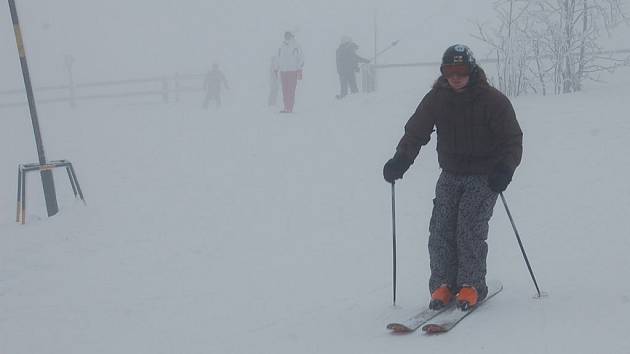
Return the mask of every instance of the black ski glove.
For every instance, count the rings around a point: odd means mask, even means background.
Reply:
[[[512,179],[514,171],[511,170],[508,166],[503,163],[498,163],[495,167],[493,172],[489,175],[488,180],[488,184],[490,189],[495,192],[498,193],[504,192]]]
[[[401,179],[412,163],[410,159],[397,151],[393,158],[387,161],[383,169],[383,174],[384,178],[387,182],[392,183],[397,179]]]

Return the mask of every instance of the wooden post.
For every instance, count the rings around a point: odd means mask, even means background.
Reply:
[[[178,73],[175,73],[174,79],[174,83],[175,89],[174,87],[175,93],[175,98],[176,102],[179,102],[180,96],[180,78]]]
[[[65,57],[65,65],[67,70],[68,78],[69,99],[70,105],[73,108],[77,107],[76,106],[76,95],[75,84],[74,84],[72,68],[74,61],[74,59],[72,55],[67,54]]]
[[[162,81],[162,91],[163,91],[162,95],[163,101],[164,103],[168,103],[168,101],[169,91],[168,93],[169,87],[168,80],[165,76]]]

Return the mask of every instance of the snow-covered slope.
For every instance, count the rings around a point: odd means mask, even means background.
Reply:
[[[426,249],[428,223],[435,180],[439,172],[432,143],[426,147],[406,177],[397,186],[399,283],[397,307],[391,305],[391,240],[390,187],[381,179],[382,164],[390,157],[407,118],[430,83],[430,75],[404,89],[385,89],[374,95],[358,95],[339,103],[322,92],[314,98],[299,97],[295,115],[281,115],[255,104],[239,106],[235,91],[221,111],[201,110],[197,96],[170,105],[82,104],[74,111],[62,105],[41,107],[50,159],[67,158],[74,163],[89,206],[74,201],[63,173],[55,174],[62,213],[46,219],[38,178],[30,178],[28,223],[24,226],[14,223],[16,164],[36,161],[25,108],[4,109],[0,139],[0,299],[0,352],[15,354],[50,353],[385,353],[450,352],[483,353],[630,353],[630,285],[624,280],[630,269],[626,258],[630,247],[625,219],[630,212],[626,142],[630,129],[625,101],[629,95],[630,74],[626,69],[606,84],[590,84],[585,92],[557,97],[523,97],[513,101],[526,137],[524,159],[506,195],[540,285],[550,295],[542,300],[531,298],[535,293],[502,204],[497,204],[490,231],[489,277],[503,280],[505,291],[447,335],[428,338],[420,335],[392,336],[385,329],[386,322],[410,315],[427,302],[428,255]]]
[[[64,104],[38,105],[48,159],[68,159],[74,163],[88,206],[74,200],[66,175],[55,171],[60,214],[46,218],[40,181],[35,174],[29,178],[27,225],[15,224],[17,164],[37,161],[27,107],[0,108],[0,354],[55,354],[292,353],[630,353],[630,297],[627,218],[630,213],[628,154],[630,70],[620,70],[605,83],[588,83],[584,92],[564,96],[516,98],[513,102],[525,134],[524,159],[506,196],[542,290],[550,295],[538,300],[505,212],[497,203],[490,231],[489,277],[503,280],[505,290],[446,336],[393,336],[384,328],[388,322],[409,316],[428,302],[427,231],[438,168],[432,141],[402,180],[396,184],[398,241],[398,306],[392,307],[390,186],[382,180],[382,165],[393,153],[404,124],[437,74],[437,68],[383,70],[379,75],[379,92],[336,101],[337,81],[333,53],[342,34],[354,37],[363,56],[371,56],[375,19],[379,49],[398,39],[399,44],[379,59],[388,63],[439,60],[442,50],[455,42],[468,43],[481,58],[488,53],[472,36],[476,22],[487,23],[494,17],[492,3],[455,0],[447,2],[326,0],[303,2],[283,0],[181,1],[157,0],[57,1],[17,1],[34,87],[67,83],[64,56],[73,55],[75,82],[205,72],[213,62],[219,62],[230,82],[222,110],[201,110],[201,96],[190,94],[166,105],[152,98],[96,102],[79,101],[76,110]],[[299,85],[295,115],[280,115],[266,106],[268,67],[285,30],[295,30],[306,55],[304,79]],[[23,87],[9,13],[0,18],[0,91]],[[607,40],[616,49],[630,47],[627,27]]]

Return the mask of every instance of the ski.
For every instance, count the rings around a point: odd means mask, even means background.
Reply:
[[[427,308],[423,309],[415,315],[403,321],[390,323],[385,328],[392,330],[393,333],[406,333],[413,332],[432,319],[437,316],[451,308],[451,306],[447,306],[443,308],[438,310],[434,310]]]
[[[428,334],[435,334],[447,332],[457,325],[461,321],[481,306],[491,298],[500,292],[503,288],[502,283],[498,281],[488,282],[488,294],[486,298],[475,306],[465,311],[460,310],[456,306],[452,306],[448,311],[444,311],[438,315],[434,316],[430,320],[426,321],[422,327],[423,331]]]

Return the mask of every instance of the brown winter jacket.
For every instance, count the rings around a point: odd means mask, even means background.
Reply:
[[[512,105],[506,96],[488,84],[485,74],[479,66],[471,78],[470,86],[461,93],[454,92],[442,75],[436,82],[431,90],[423,99],[405,126],[405,132],[397,147],[397,151],[411,161],[415,160],[421,147],[429,142],[433,128],[437,127],[437,142],[438,160],[441,168],[449,172],[468,175],[491,174],[499,163],[504,164],[513,172],[520,163],[522,154],[522,132],[516,118]]]

